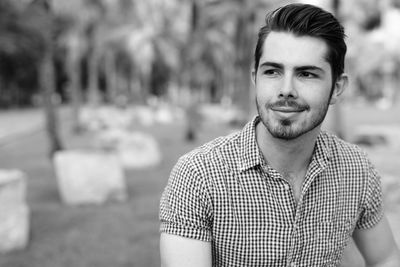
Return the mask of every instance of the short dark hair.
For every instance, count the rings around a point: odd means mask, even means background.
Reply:
[[[335,17],[330,13],[318,7],[307,4],[290,4],[279,8],[267,14],[265,21],[265,25],[259,29],[257,44],[254,55],[255,60],[254,65],[255,71],[257,71],[260,59],[263,52],[263,43],[271,31],[282,32],[289,32],[299,36],[309,36],[319,38],[326,42],[328,49],[327,61],[331,65],[333,82],[344,72],[344,64],[347,47],[344,40],[346,36],[343,27]]]

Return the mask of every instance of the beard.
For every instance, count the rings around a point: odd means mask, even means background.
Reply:
[[[297,138],[312,130],[321,125],[325,118],[329,107],[329,100],[325,103],[315,110],[310,110],[310,107],[307,105],[302,105],[292,100],[286,100],[280,101],[270,104],[261,105],[256,97],[256,102],[257,110],[263,124],[270,134],[274,137],[279,139],[288,140],[292,140]],[[289,119],[279,119],[272,117],[268,111],[271,111],[271,108],[276,107],[280,107],[282,106],[295,108],[304,112],[313,112],[310,117],[301,119],[303,120]]]

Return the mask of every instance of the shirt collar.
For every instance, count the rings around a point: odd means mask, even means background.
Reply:
[[[241,133],[240,136],[239,150],[241,162],[240,163],[240,171],[244,171],[256,166],[258,166],[262,164],[261,152],[257,144],[256,137],[256,125],[260,122],[260,118],[257,114],[251,121],[246,124]],[[313,155],[312,161],[316,161],[320,166],[323,170],[326,167],[330,158],[329,139],[327,135],[324,131],[321,131],[317,138]]]
[[[327,133],[323,131],[321,131],[317,138],[314,151],[312,160],[318,161],[317,162],[320,166],[320,167],[324,169],[327,165],[331,157],[331,152],[329,148],[329,140],[330,140]]]
[[[255,116],[251,121],[246,124],[242,131],[240,135],[239,150],[241,162],[240,171],[244,171],[253,167],[261,164],[260,151],[256,141],[256,126],[260,120],[259,116]]]

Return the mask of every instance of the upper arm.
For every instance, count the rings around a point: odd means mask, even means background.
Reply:
[[[212,240],[212,206],[208,186],[206,179],[207,177],[196,169],[193,162],[183,159],[176,164],[171,173],[168,183],[163,192],[160,202],[159,218],[161,223],[160,228],[160,232],[208,242]]]
[[[211,247],[212,232],[211,234],[212,208],[209,199],[208,187],[203,175],[194,167],[194,163],[182,157],[172,170],[168,183],[162,195],[160,202],[160,229],[161,233],[160,240],[160,249],[161,263],[163,267],[178,267],[182,266],[205,267],[211,267],[212,260]]]
[[[385,216],[373,227],[366,229],[356,229],[353,234],[354,240],[357,246],[364,258],[366,262],[367,266],[400,266],[400,256],[399,251],[395,242],[388,222]]]
[[[160,241],[160,245],[161,267],[184,267],[188,266],[195,267],[211,267],[212,263],[211,248],[211,243],[209,242],[201,241],[164,233],[161,233]]]

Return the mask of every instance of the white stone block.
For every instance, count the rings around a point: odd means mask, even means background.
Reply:
[[[15,170],[0,170],[0,208],[5,206],[25,204],[26,194],[26,179],[25,175],[22,171],[14,169]]]
[[[6,253],[11,251],[23,249],[27,246],[29,237],[30,221],[30,214],[29,209],[27,205],[14,205],[16,206],[2,207],[0,209],[0,253]]]
[[[119,159],[116,154],[97,151],[60,151],[55,154],[54,159],[55,169],[58,181],[58,185],[61,198],[64,203],[73,205],[78,204],[100,204],[108,200],[113,200],[124,201],[127,197],[124,172]]]
[[[21,170],[0,170],[0,253],[4,253],[25,248],[28,242],[29,236],[29,208],[26,203],[26,176]]]

